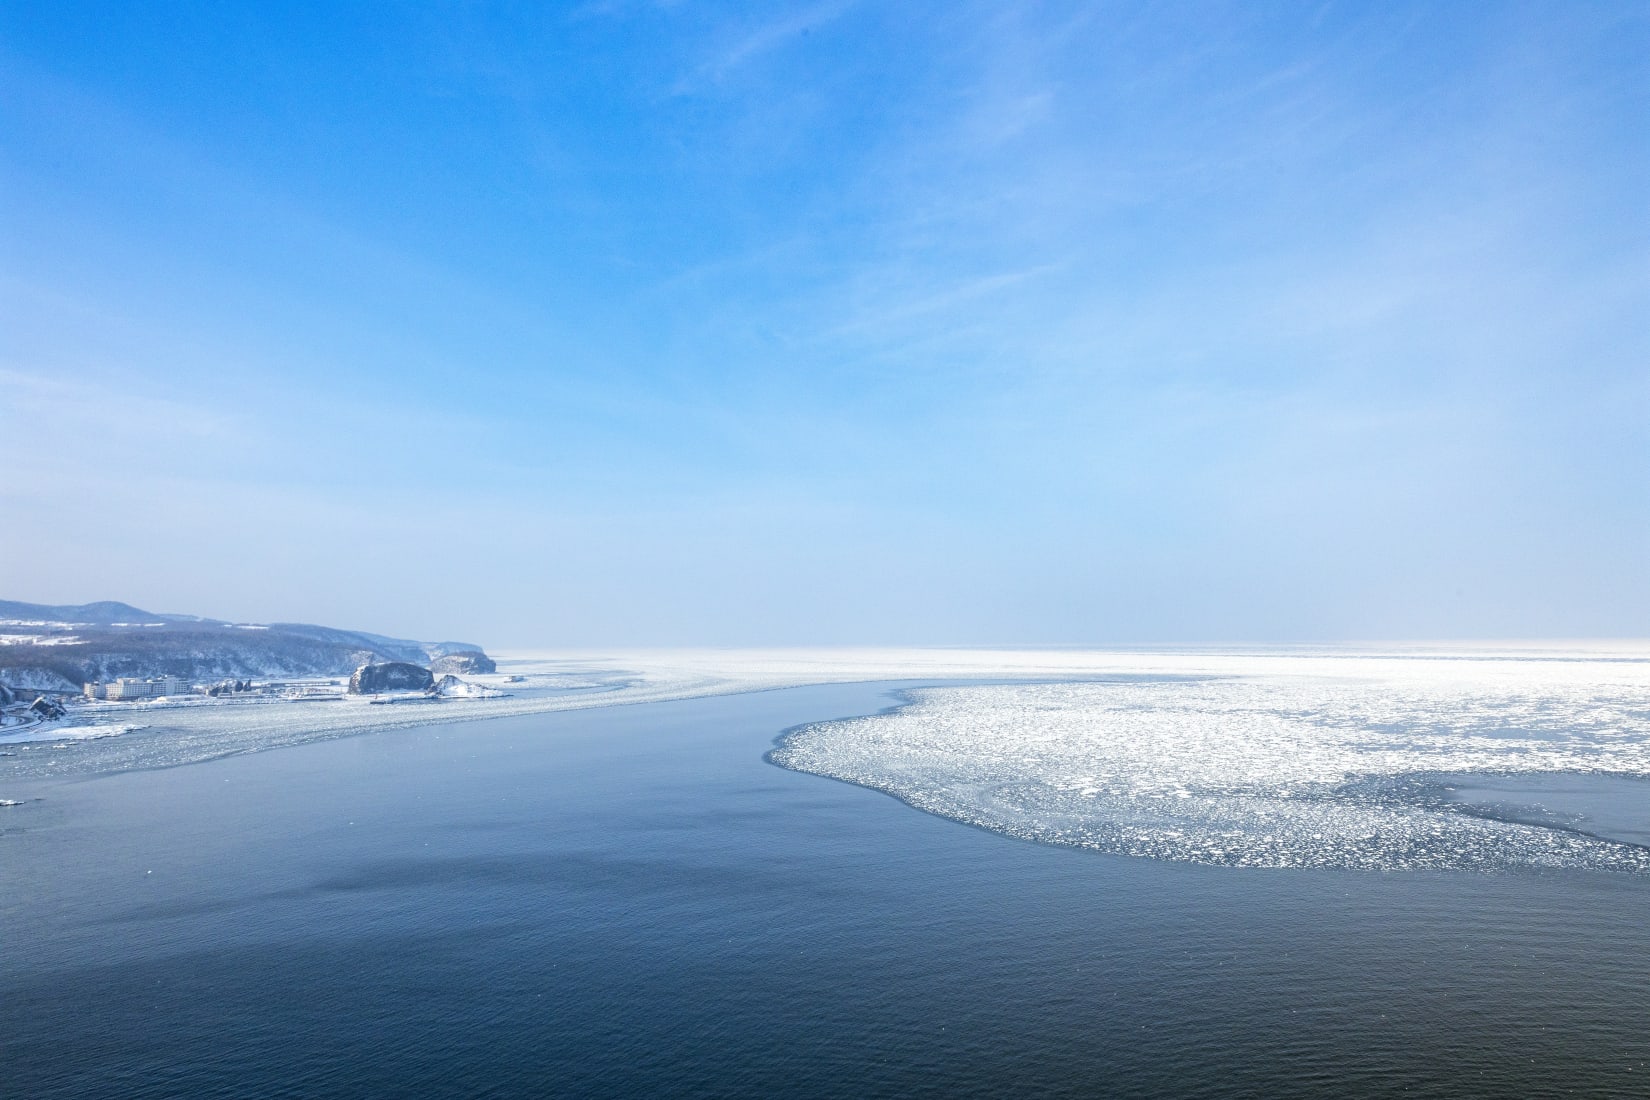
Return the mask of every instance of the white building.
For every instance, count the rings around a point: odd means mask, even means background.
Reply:
[[[102,686],[104,697],[110,700],[127,701],[137,699],[188,693],[189,685],[187,681],[173,677],[149,679],[121,678]],[[101,685],[87,685],[89,691]],[[90,694],[91,699],[99,696]]]

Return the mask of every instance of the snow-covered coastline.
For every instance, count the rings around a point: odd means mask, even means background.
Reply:
[[[480,688],[509,692],[506,697],[445,699],[425,706],[374,706],[365,698],[326,700],[274,699],[253,703],[144,701],[79,708],[69,720],[40,728],[32,741],[17,741],[0,765],[0,779],[173,766],[224,755],[384,730],[597,707],[671,701],[817,684],[886,681],[946,683],[959,681],[1060,682],[1111,679],[1305,678],[1369,685],[1389,681],[1447,684],[1489,678],[1505,682],[1528,676],[1625,679],[1650,691],[1650,642],[1533,643],[1489,646],[1394,645],[1359,647],[1092,649],[952,649],[928,648],[707,649],[514,652],[498,655],[498,673],[466,677]]]

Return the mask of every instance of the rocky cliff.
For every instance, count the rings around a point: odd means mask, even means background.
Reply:
[[[433,688],[434,679],[429,669],[421,666],[403,662],[364,664],[357,668],[351,676],[348,689],[351,694],[376,694],[388,692],[417,691],[427,691]]]
[[[454,652],[430,661],[429,667],[432,672],[438,675],[449,674],[490,674],[496,672],[496,663],[484,653],[479,651]]]
[[[110,602],[61,606],[0,601],[0,683],[34,689],[77,691],[82,682],[127,677],[175,676],[197,683],[236,679],[272,679],[347,675],[363,664],[404,663],[422,666],[433,660],[456,658],[480,671],[493,665],[478,646],[452,642],[427,643],[308,624],[240,624],[185,615],[154,614],[126,604]]]

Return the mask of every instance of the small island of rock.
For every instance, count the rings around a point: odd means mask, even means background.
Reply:
[[[357,668],[350,678],[348,690],[350,694],[376,694],[388,692],[417,691],[428,691],[433,687],[434,679],[430,669],[418,665],[401,662],[388,662],[375,664],[365,664]]]

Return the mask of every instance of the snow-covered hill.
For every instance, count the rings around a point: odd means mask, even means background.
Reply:
[[[235,623],[189,615],[157,614],[114,601],[77,605],[43,605],[0,600],[0,683],[40,690],[77,690],[81,682],[128,677],[174,676],[197,682],[234,678],[289,678],[346,675],[363,663],[405,662],[423,665],[454,653],[471,653],[490,665],[479,646],[450,642],[429,643],[308,624],[287,623],[257,624]]]

